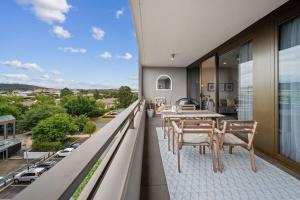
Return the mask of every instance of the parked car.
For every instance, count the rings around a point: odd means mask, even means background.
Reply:
[[[55,157],[65,157],[71,154],[71,152],[75,149],[73,148],[65,148],[65,149],[58,151],[55,155]]]
[[[200,109],[200,105],[199,101],[196,100],[191,98],[182,98],[176,101],[176,105],[195,105],[196,107],[196,109]]]
[[[74,143],[69,146],[72,148],[76,149],[82,144],[79,143]]]
[[[39,168],[34,168],[27,170],[25,170],[21,172],[14,176],[14,181],[15,183],[24,182],[32,182],[34,181],[46,171],[46,169],[41,167]]]
[[[34,168],[40,168],[41,167],[46,169],[47,170],[48,170],[54,166],[57,162],[55,161],[46,161],[42,162],[39,162],[34,165]]]
[[[2,185],[2,184],[6,185],[6,179],[4,177],[0,176],[0,185]]]

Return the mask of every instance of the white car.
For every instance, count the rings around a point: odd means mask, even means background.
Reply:
[[[58,151],[55,155],[55,157],[65,157],[71,154],[71,152],[75,149],[73,148],[65,148],[65,149]]]
[[[14,176],[14,181],[15,183],[24,182],[32,182],[38,178],[38,177],[42,175],[41,174],[45,172],[47,170],[44,168],[35,168],[33,169],[25,170],[21,172]]]

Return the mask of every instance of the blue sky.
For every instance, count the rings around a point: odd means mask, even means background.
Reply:
[[[0,82],[9,83],[22,83],[39,85],[58,88],[66,87],[75,88],[116,88],[122,85],[128,85],[133,88],[137,88],[137,83],[138,59],[136,38],[129,7],[127,0],[51,0],[12,0],[1,2],[0,11]]]

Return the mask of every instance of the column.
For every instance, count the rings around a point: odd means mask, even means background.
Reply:
[[[4,124],[4,140],[8,139],[7,138],[7,124]]]
[[[16,122],[14,122],[13,125],[13,138],[15,141],[16,137]]]

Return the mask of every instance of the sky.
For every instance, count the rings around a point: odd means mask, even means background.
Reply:
[[[127,85],[137,90],[138,58],[136,37],[129,6],[128,0],[10,0],[1,2],[0,7],[0,83],[21,83],[56,88],[64,88],[62,87],[91,89],[98,88],[117,88],[123,85]]]

